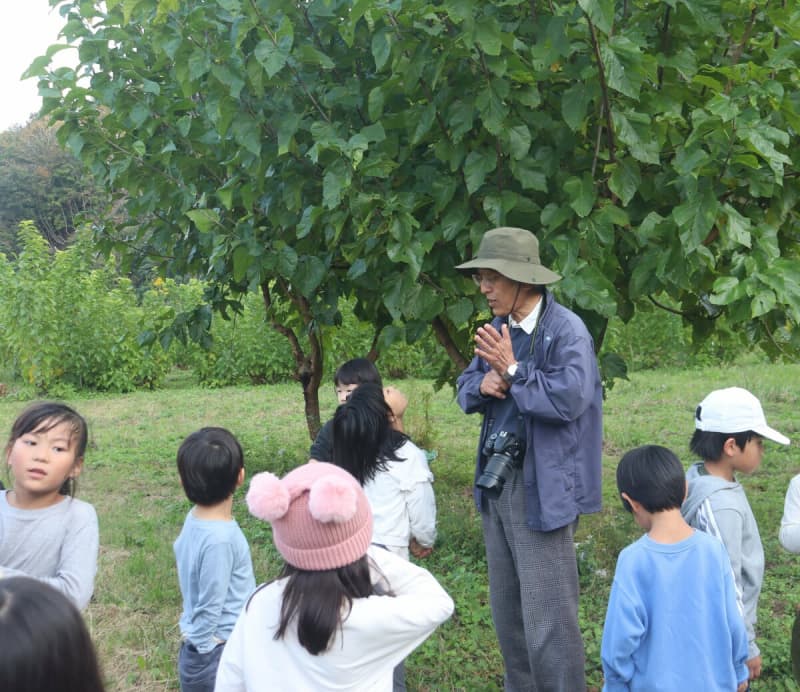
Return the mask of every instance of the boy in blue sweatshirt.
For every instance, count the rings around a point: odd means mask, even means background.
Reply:
[[[601,652],[605,680],[604,691],[631,690],[693,690],[701,681],[705,692],[745,692],[748,683],[747,636],[738,604],[731,567],[723,545],[711,536],[691,528],[682,517],[680,510],[687,488],[683,467],[674,453],[664,447],[650,445],[633,449],[623,456],[617,468],[617,485],[624,506],[647,533],[620,553],[612,586],[603,634]]]
[[[230,432],[222,428],[207,427],[193,433],[184,440],[177,454],[177,465],[183,489],[194,506],[188,514],[174,547],[183,606],[180,624],[182,643],[179,654],[178,669],[182,692],[213,692],[219,661],[225,644],[246,601],[256,587],[248,542],[232,515],[233,493],[243,483],[245,475],[241,445]]]

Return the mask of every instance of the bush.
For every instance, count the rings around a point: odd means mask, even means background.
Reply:
[[[294,379],[296,367],[288,340],[268,323],[260,293],[250,293],[243,301],[242,310],[227,320],[216,314],[211,323],[212,344],[208,350],[193,342],[182,343],[179,339],[154,339],[176,319],[204,306],[206,285],[196,279],[183,282],[157,278],[138,296],[131,283],[97,259],[88,230],[79,231],[73,245],[63,251],[53,251],[29,222],[19,228],[20,255],[13,261],[0,254],[0,349],[5,371],[20,380],[31,394],[67,395],[83,389],[124,392],[143,387],[156,388],[173,366],[191,370],[199,383],[209,386],[279,383]],[[385,377],[436,377],[447,357],[429,333],[407,345],[402,328],[388,327],[382,334],[379,366]],[[374,328],[354,317],[352,301],[341,302],[342,325],[325,330],[325,377],[328,381],[337,367],[346,360],[367,355],[373,343]],[[309,347],[304,333],[299,335],[302,348]],[[286,311],[277,305],[278,315]]]
[[[295,369],[289,341],[267,324],[263,302],[258,294],[252,293],[244,299],[242,312],[227,321],[216,314],[212,323],[213,344],[210,350],[204,351],[198,347],[193,352],[191,366],[200,383],[212,386],[222,386],[236,384],[261,384],[285,382],[291,380]]]
[[[426,332],[423,336],[412,343],[406,343],[403,328],[391,326],[384,328],[378,346],[379,356],[376,363],[383,377],[401,379],[409,377],[435,379],[438,375],[448,358],[431,331]],[[371,324],[359,321],[353,311],[353,301],[342,301],[340,308],[342,315],[342,324],[331,331],[325,354],[324,370],[327,378],[331,380],[336,369],[344,362],[353,358],[365,356],[370,350],[375,336],[374,328]]]
[[[130,281],[116,277],[103,263],[96,263],[88,230],[79,232],[73,245],[62,251],[52,251],[31,223],[23,223],[19,230],[20,254],[14,262],[0,254],[0,350],[10,371],[39,394],[56,394],[84,389],[124,392],[143,387],[155,388],[171,367],[169,357],[158,349],[141,348],[136,339],[140,332],[152,319],[138,304]]]
[[[285,382],[294,379],[295,365],[289,342],[268,323],[260,294],[252,293],[245,297],[242,312],[227,320],[218,315],[213,316],[211,331],[214,342],[206,352],[197,345],[177,346],[172,357],[192,369],[199,383],[209,386],[225,386],[239,384],[263,384]],[[435,378],[447,356],[430,334],[412,344],[404,343],[401,330],[390,326],[384,333],[385,341],[392,341],[380,355],[377,364],[383,375],[393,379],[409,377]],[[373,325],[359,321],[353,313],[352,301],[343,301],[341,305],[342,323],[334,328],[327,328],[324,333],[324,381],[329,382],[339,365],[349,359],[367,356],[374,340]],[[162,306],[171,306],[173,315],[193,309],[202,304],[203,285],[195,281],[180,286],[168,281],[161,283],[157,290],[162,296]],[[307,336],[299,334],[300,346],[308,350]],[[281,319],[285,311],[276,299],[277,319]],[[155,291],[148,291],[143,301],[152,303]]]

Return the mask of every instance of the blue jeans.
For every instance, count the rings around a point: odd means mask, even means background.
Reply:
[[[178,658],[178,670],[180,682],[181,692],[213,692],[215,684],[217,670],[224,647],[224,642],[218,645],[208,653],[200,653],[189,641],[184,641],[181,646]]]

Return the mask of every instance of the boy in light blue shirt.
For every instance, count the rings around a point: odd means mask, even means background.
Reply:
[[[213,692],[217,669],[223,648],[246,601],[255,588],[255,582],[249,546],[232,514],[233,492],[243,483],[245,474],[242,449],[235,437],[225,429],[210,427],[194,432],[186,438],[178,451],[177,464],[182,485],[187,496],[195,505],[187,515],[181,532],[174,544],[174,549],[183,604],[180,626],[182,642],[179,654],[178,669],[182,692]]]
[[[633,449],[622,457],[617,469],[617,484],[623,504],[647,533],[620,553],[609,600],[601,647],[605,692],[702,689],[706,692],[744,692],[748,685],[747,634],[738,603],[730,562],[722,542],[686,524],[680,511],[687,487],[682,464],[670,450],[655,444]]]

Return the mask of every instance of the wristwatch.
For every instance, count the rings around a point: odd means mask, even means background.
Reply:
[[[511,383],[512,379],[516,372],[518,367],[518,363],[514,362],[508,366],[506,370],[502,376],[505,382]]]

